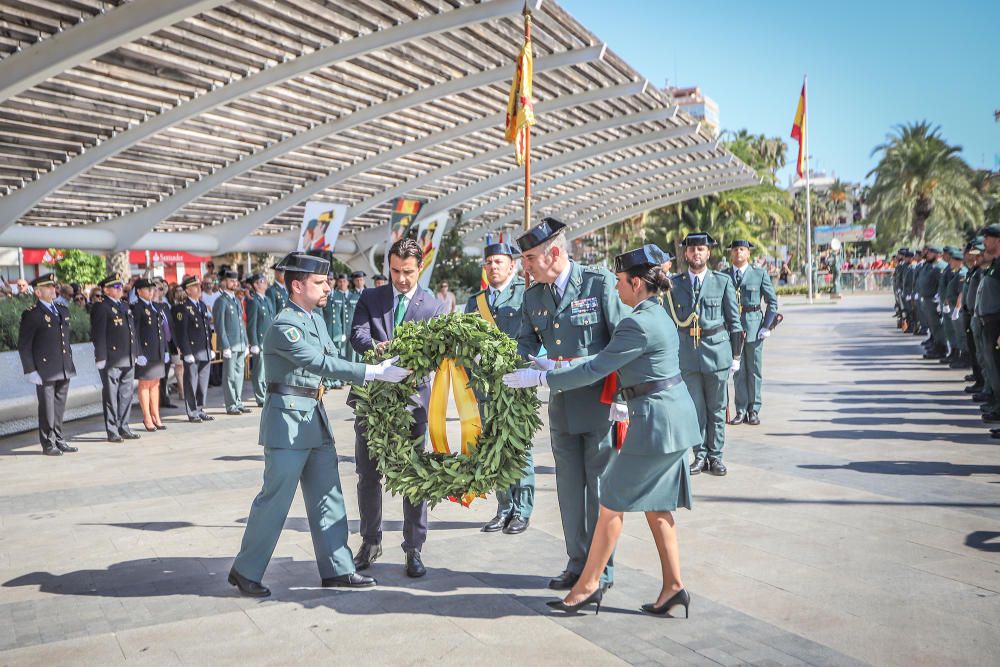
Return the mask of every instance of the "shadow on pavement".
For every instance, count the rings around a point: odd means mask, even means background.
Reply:
[[[864,473],[902,475],[937,476],[970,476],[976,474],[989,474],[1000,475],[1000,466],[955,464],[947,462],[915,461],[886,461],[871,461],[853,462],[843,465],[817,464],[800,464],[798,468],[814,470],[844,470]]]
[[[976,531],[969,534],[966,538],[965,545],[975,549],[987,552],[1000,552],[1000,532],[984,531]]]

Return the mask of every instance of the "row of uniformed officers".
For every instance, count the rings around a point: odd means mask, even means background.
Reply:
[[[924,359],[937,360],[955,369],[971,369],[965,379],[973,383],[963,389],[980,405],[983,421],[988,424],[1000,424],[1000,225],[994,223],[984,228],[979,235],[967,242],[964,247],[925,245],[919,253],[904,247],[897,251],[893,282],[897,328],[906,333],[923,336]],[[991,428],[992,437],[1000,439],[1000,428]]]
[[[485,262],[489,287],[471,297],[465,311],[478,312],[517,340],[519,353],[533,365],[504,378],[509,387],[521,388],[548,384],[550,441],[555,461],[557,493],[568,560],[563,572],[549,581],[549,588],[570,592],[553,606],[571,610],[599,601],[614,581],[613,552],[624,511],[645,511],[663,562],[663,588],[644,611],[660,615],[691,601],[680,578],[673,510],[691,505],[690,476],[704,470],[717,475],[726,474],[723,458],[727,379],[744,368],[740,360],[758,365],[745,376],[741,421],[759,412],[759,346],[777,323],[776,299],[765,271],[748,264],[750,243],[733,243],[733,273],[714,272],[706,267],[714,241],[708,234],[694,233],[683,240],[689,271],[670,279],[662,267],[670,256],[651,245],[617,257],[615,272],[582,266],[569,258],[563,223],[549,217],[517,240],[523,265],[534,281],[528,289],[514,272],[515,249],[502,243],[487,247]],[[380,544],[363,544],[358,558],[348,558],[342,493],[335,465],[326,467],[321,478],[311,459],[280,462],[277,451],[293,447],[301,423],[288,423],[288,411],[274,412],[288,435],[272,445],[263,435],[268,415],[265,407],[261,443],[265,448],[264,486],[254,503],[241,551],[230,573],[230,582],[246,595],[270,595],[261,580],[287,511],[288,488],[308,483],[316,516],[309,517],[323,586],[370,587],[375,581],[356,572],[370,567],[381,553]],[[323,377],[355,382],[386,378],[384,373],[406,373],[387,362],[375,368],[336,360],[328,336],[316,333],[308,277],[325,269],[312,258],[293,253],[282,264],[294,267],[298,309],[268,331],[268,339],[281,344],[264,352],[285,360],[264,363],[268,382],[280,382],[282,406],[299,394],[316,397]],[[519,484],[500,493],[497,516],[483,530],[517,532],[526,528],[534,489],[530,466]],[[385,298],[378,321],[402,317],[407,287],[397,287],[394,268],[392,298]],[[317,401],[305,421],[323,420],[325,413]],[[327,427],[322,448],[333,446]],[[398,291],[401,305],[391,310]],[[748,348],[745,331],[754,332]],[[628,420],[627,432],[616,424]]]

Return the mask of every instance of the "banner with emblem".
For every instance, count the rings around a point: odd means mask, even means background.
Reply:
[[[433,269],[448,220],[448,212],[444,211],[419,222],[416,227],[415,239],[423,249],[423,263],[418,280],[419,285],[427,290],[430,285]]]
[[[392,212],[390,217],[389,236],[386,248],[386,257],[389,247],[397,241],[403,238],[416,238],[417,229],[414,225],[426,200],[400,197],[394,200],[392,204]]]
[[[298,251],[320,250],[327,251],[332,251],[346,216],[347,205],[325,202],[311,201],[306,204],[297,247]]]

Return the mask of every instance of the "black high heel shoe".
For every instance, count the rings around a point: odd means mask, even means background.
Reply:
[[[147,432],[155,432],[158,430],[155,426],[151,427],[147,426],[144,423],[144,427]]]
[[[591,604],[596,604],[596,608],[595,615],[599,614],[599,611],[605,589],[599,586],[590,596],[578,603],[573,605],[567,604],[562,600],[549,601],[545,604],[553,609],[570,613],[576,613],[582,608]]]
[[[689,614],[690,596],[685,589],[681,589],[662,605],[658,607],[653,603],[643,604],[641,607],[642,611],[649,614],[659,616],[666,616],[671,608],[682,604],[685,609],[685,618],[689,618]]]

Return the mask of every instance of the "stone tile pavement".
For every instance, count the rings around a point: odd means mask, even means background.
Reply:
[[[961,373],[919,359],[917,340],[894,332],[887,297],[852,297],[838,304],[786,307],[786,321],[767,345],[765,406],[760,427],[729,427],[727,457],[731,473],[725,478],[695,477],[695,510],[678,514],[685,583],[693,596],[690,619],[655,619],[637,611],[658,592],[658,562],[643,518],[629,515],[617,556],[617,581],[600,612],[566,618],[548,613],[545,581],[564,566],[551,456],[544,432],[537,437],[538,505],[530,530],[518,537],[477,532],[494,511],[491,499],[465,509],[446,502],[431,511],[431,534],[424,553],[430,572],[424,580],[409,581],[402,572],[399,499],[386,498],[386,556],[373,568],[380,588],[358,593],[320,589],[301,499],[297,499],[265,580],[275,593],[269,601],[242,600],[224,580],[260,479],[262,456],[256,444],[257,415],[219,418],[206,425],[188,424],[179,411],[167,412],[168,430],[122,446],[106,443],[94,418],[67,425],[79,453],[55,459],[40,456],[32,433],[0,439],[0,665],[227,664],[287,664],[321,659],[326,664],[548,664],[967,665],[1000,664],[1000,455],[962,390]],[[357,518],[351,415],[336,392],[325,401],[335,427],[349,515]]]

